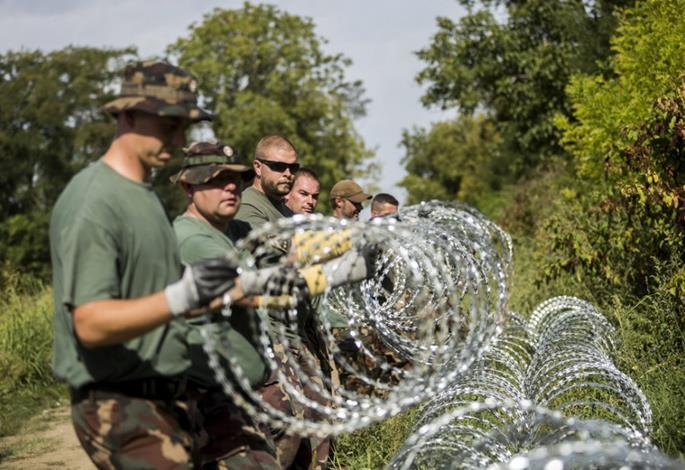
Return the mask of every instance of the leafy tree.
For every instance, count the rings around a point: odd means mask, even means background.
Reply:
[[[685,1],[648,0],[627,11],[613,41],[618,54],[613,62],[616,76],[610,79],[598,76],[576,76],[569,89],[576,121],[560,118],[558,122],[565,133],[563,141],[573,156],[578,180],[584,182],[584,191],[568,190],[567,200],[560,208],[558,215],[547,222],[545,230],[546,252],[552,257],[548,261],[548,273],[554,275],[561,270],[569,270],[617,285],[629,286],[636,295],[645,295],[661,287],[653,283],[656,270],[666,262],[681,266],[685,258],[682,228],[685,222],[685,168],[683,151],[685,130],[685,83],[681,72],[685,69],[685,46],[682,41],[685,30],[685,21],[679,13],[685,5]],[[668,289],[685,297],[685,271],[677,267]]]
[[[562,190],[562,197],[553,202],[554,215],[546,219],[537,236],[542,248],[538,255],[547,278],[555,282],[572,274],[608,304],[618,304],[616,317],[622,341],[622,355],[632,374],[646,393],[654,412],[654,442],[667,452],[682,457],[685,439],[681,423],[685,420],[685,409],[682,391],[685,386],[685,295],[685,79],[685,45],[682,40],[685,33],[684,0],[645,0],[624,13],[612,44],[617,53],[612,62],[614,77],[580,75],[574,77],[568,91],[574,111],[573,120],[558,118],[564,141],[575,167],[575,184]]]
[[[0,158],[0,257],[17,267],[45,274],[48,268],[47,225],[49,211],[60,192],[71,176],[86,164],[102,154],[112,137],[114,122],[100,112],[99,107],[110,98],[118,64],[135,52],[129,49],[115,50],[70,47],[50,53],[35,51],[8,52],[0,56]]]
[[[508,156],[508,170],[514,177],[523,175],[545,157],[563,152],[559,142],[560,130],[553,125],[553,118],[558,112],[569,115],[571,110],[564,91],[570,76],[577,73],[603,73],[610,53],[609,40],[615,26],[614,9],[630,4],[631,0],[599,0],[592,2],[577,0],[459,0],[470,12],[457,22],[445,17],[438,18],[438,32],[434,35],[430,46],[419,51],[418,56],[427,64],[417,77],[418,82],[429,86],[422,100],[426,106],[439,105],[444,109],[457,108],[466,114],[482,109],[491,117],[502,135],[502,153]]]
[[[216,113],[214,131],[217,137],[234,146],[241,155],[251,156],[258,140],[266,134],[277,133],[288,137],[297,149],[302,163],[315,169],[320,175],[324,192],[340,179],[359,174],[363,164],[371,155],[353,125],[353,120],[364,115],[366,103],[361,82],[346,80],[345,69],[351,62],[340,54],[325,54],[322,49],[325,40],[316,36],[312,20],[280,11],[274,6],[245,4],[239,9],[227,10],[217,9],[205,16],[203,22],[190,26],[190,37],[178,39],[167,51],[177,59],[179,64],[201,79],[199,85],[206,105]]]
[[[430,130],[415,128],[412,132],[404,131],[401,144],[405,149],[405,155],[402,161],[409,174],[399,183],[409,192],[409,203],[433,199],[459,199],[474,204],[482,194],[497,189],[497,148],[499,137],[491,123],[482,117],[472,117],[463,115],[453,120],[435,123]]]
[[[612,44],[617,54],[612,63],[615,76],[608,78],[601,76],[585,74],[574,76],[567,90],[574,109],[574,120],[561,116],[557,117],[557,124],[564,132],[564,144],[573,154],[578,164],[579,174],[584,177],[600,178],[622,173],[623,149],[635,141],[638,133],[637,127],[650,118],[655,101],[679,87],[684,68],[682,37],[685,33],[685,21],[681,20],[678,8],[683,4],[679,1],[648,1],[626,12]]]

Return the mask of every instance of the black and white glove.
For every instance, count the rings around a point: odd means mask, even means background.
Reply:
[[[292,266],[286,265],[274,271],[269,277],[266,286],[266,291],[270,296],[285,295],[294,297],[298,302],[305,299],[308,295],[307,286],[305,280],[297,269]]]
[[[235,285],[235,279],[238,275],[235,263],[227,257],[219,257],[201,261],[186,266],[181,279],[165,288],[165,296],[172,315],[176,316],[196,308],[208,305],[211,300],[222,295]]]

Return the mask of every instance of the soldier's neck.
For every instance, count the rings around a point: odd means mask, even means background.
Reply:
[[[223,233],[227,230],[230,220],[216,220],[210,217],[206,217],[202,212],[198,210],[197,206],[191,202],[183,214],[185,216],[195,218],[204,222],[210,225],[218,230]]]
[[[150,168],[144,165],[140,157],[135,151],[136,150],[119,139],[115,139],[112,143],[102,159],[107,164],[117,172],[126,178],[138,182],[143,182],[149,179],[151,172]]]

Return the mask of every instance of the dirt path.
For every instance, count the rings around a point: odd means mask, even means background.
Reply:
[[[0,439],[0,469],[49,469],[60,468],[72,470],[93,470],[94,467],[82,449],[76,437],[71,424],[68,406],[44,411],[41,415],[34,418],[25,426],[25,431],[19,435]]]

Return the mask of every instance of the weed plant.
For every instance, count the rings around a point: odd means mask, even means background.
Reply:
[[[51,289],[27,276],[19,274],[9,269],[4,269],[1,275],[4,295],[0,303],[0,436],[11,434],[17,431],[26,419],[65,396],[65,388],[55,380],[51,372],[52,352],[52,296]]]

